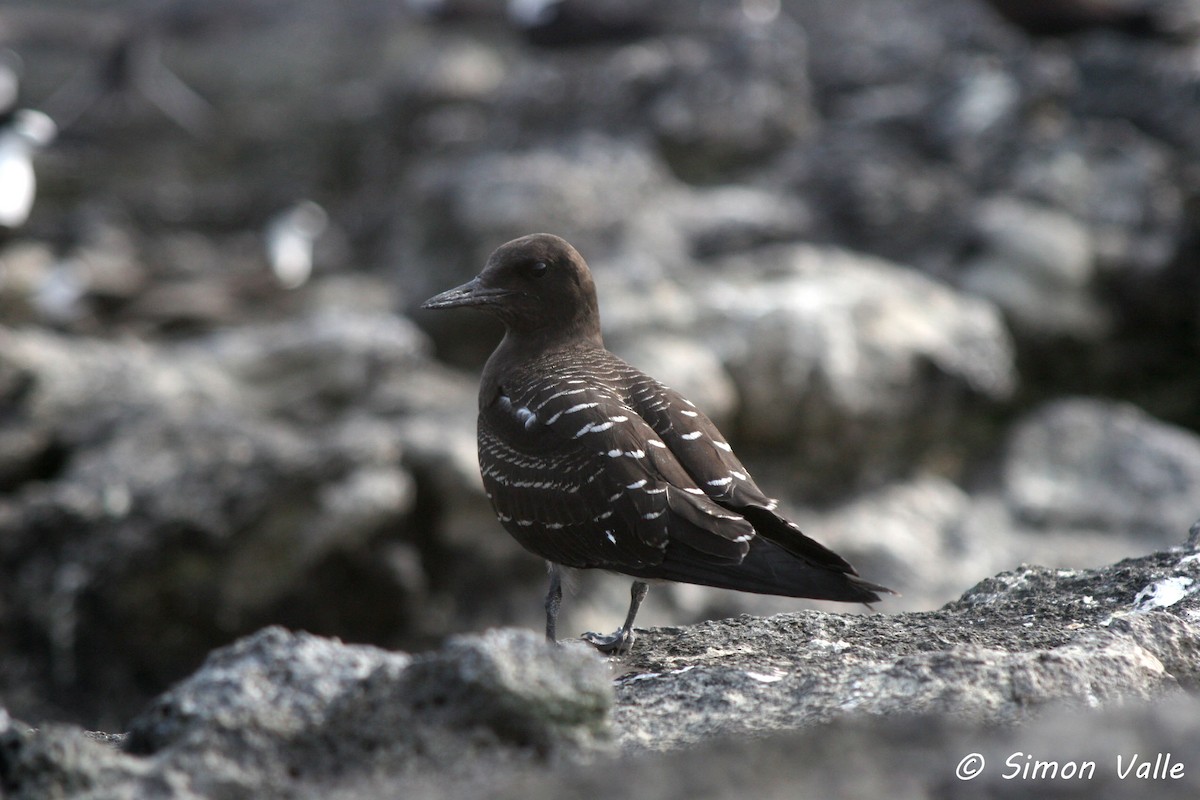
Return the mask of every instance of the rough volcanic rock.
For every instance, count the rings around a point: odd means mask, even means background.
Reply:
[[[397,317],[323,316],[301,322],[223,333],[205,341],[173,346],[76,340],[45,333],[0,331],[0,355],[10,413],[0,423],[5,439],[19,444],[0,455],[9,492],[0,501],[0,560],[7,634],[41,643],[29,651],[48,691],[81,715],[106,714],[192,669],[212,646],[273,619],[372,638],[389,635],[421,637],[430,593],[425,560],[433,546],[416,538],[410,522],[419,498],[413,471],[451,451],[452,434],[420,438],[419,427],[455,416],[454,397],[465,399],[468,415],[446,427],[469,433],[469,394],[450,374],[429,362],[423,337]],[[410,462],[405,443],[409,436],[422,442]]]
[[[953,0],[602,0],[606,23],[587,31],[588,2],[260,0],[157,4],[41,0],[0,11],[4,45],[20,55],[20,104],[51,112],[63,134],[36,157],[39,197],[27,227],[0,238],[0,691],[16,716],[119,725],[132,707],[194,667],[208,650],[272,622],[407,649],[433,645],[448,632],[505,624],[539,625],[542,567],[499,529],[479,488],[472,433],[477,365],[499,333],[466,314],[422,318],[445,368],[413,327],[386,317],[476,273],[488,251],[510,236],[548,228],[578,243],[596,270],[610,343],[711,410],[760,480],[812,534],[906,596],[883,610],[935,608],[982,577],[1024,561],[1077,570],[1169,545],[1187,522],[1194,490],[1200,237],[1195,51],[1185,42],[1103,29],[1037,39],[1005,22],[984,2]],[[307,197],[329,213],[309,284],[285,291],[263,259],[267,221]],[[1126,641],[1152,652],[1181,684],[1195,681],[1187,635],[1158,650],[1147,645],[1195,621],[1150,612],[1108,625],[1103,654],[1152,675]],[[678,587],[655,589],[643,620],[673,623],[740,612],[795,611],[797,603]],[[564,630],[601,629],[623,613],[628,583],[597,574],[566,607]],[[892,767],[957,734],[926,717],[886,730],[879,763]],[[632,766],[629,779],[696,796],[739,763],[713,744],[674,783]],[[1160,721],[1187,743],[1195,731],[1163,712],[1115,713],[1085,726],[1122,725],[1125,747]],[[968,654],[987,675],[1030,674],[1026,656],[984,643]],[[91,754],[117,768],[102,743],[45,727],[44,751]],[[757,767],[793,747],[844,763],[818,733],[747,758]],[[946,759],[912,784],[939,796],[962,793]],[[882,795],[892,786],[864,755],[843,779]],[[1043,649],[1052,663],[1078,663],[1072,644]],[[1026,786],[994,779],[980,792],[1013,796]],[[874,719],[836,723],[871,742]],[[1182,586],[1170,580],[1138,602],[1151,605]],[[582,780],[603,797],[606,764]],[[431,777],[426,793],[469,798]],[[923,674],[920,658],[895,667],[897,677]],[[1196,7],[1182,0],[1129,0],[1137,5]],[[192,791],[179,772],[161,793]],[[821,265],[801,282],[792,259]],[[939,734],[904,743],[922,725]],[[1109,404],[1131,399],[1146,415]]]
[[[518,761],[540,762],[573,751],[605,752],[613,692],[603,661],[588,647],[551,648],[533,632],[509,630],[450,640],[444,650],[425,656],[412,656],[269,628],[214,653],[197,672],[157,700],[133,722],[119,753],[64,725],[35,731],[0,716],[0,784],[11,798],[73,797],[92,792],[105,797],[286,797],[305,786],[334,784],[381,769],[396,775],[441,772],[470,778],[502,754]]]
[[[424,796],[433,798],[492,797],[541,800],[575,794],[598,798],[627,798],[633,786],[640,796],[666,800],[749,795],[766,798],[817,797],[883,797],[911,800],[939,797],[1021,798],[1036,793],[1039,797],[1113,800],[1152,796],[1178,800],[1194,797],[1200,785],[1190,754],[1200,747],[1200,701],[1176,696],[1168,702],[1084,711],[1049,708],[1043,716],[1016,727],[981,727],[938,716],[914,715],[841,721],[798,732],[757,737],[727,736],[683,750],[571,768],[472,793],[460,787],[429,789]],[[363,781],[337,798],[367,797],[388,790],[384,781]]]
[[[1193,550],[1160,553],[1089,572],[1026,567],[986,580],[938,611],[889,615],[783,614],[765,619],[748,617],[647,633],[624,665],[629,672],[619,680],[615,723],[619,740],[631,747],[671,748],[717,735],[739,735],[797,727],[850,716],[926,713],[1000,722],[1023,721],[1053,702],[1088,708],[1151,698],[1193,683],[1195,672],[1189,657],[1200,635],[1200,559]],[[1157,625],[1146,615],[1166,615],[1172,619]]]
[[[1071,217],[1052,210],[1003,198],[982,202],[974,221],[980,241],[977,255],[967,266],[961,281],[966,290],[991,299],[1006,312],[1015,325],[1030,335],[1044,337],[1071,335],[1081,338],[1096,338],[1111,323],[1097,303],[1097,271],[1091,234]]]
[[[972,414],[1006,398],[1014,387],[1013,353],[1006,329],[992,306],[895,266],[843,252],[803,246],[779,246],[728,260],[695,288],[699,307],[696,330],[720,355],[737,384],[742,402],[736,432],[754,446],[792,451],[810,487],[874,478],[901,470],[933,442],[945,441],[948,435],[969,436]],[[855,454],[853,473],[845,472],[847,453]]]
[[[560,782],[609,780],[598,796],[627,795],[630,785],[611,776],[643,776],[656,764],[661,797],[678,797],[715,763],[735,765],[739,791],[762,793],[796,772],[821,786],[881,782],[898,758],[920,754],[925,771],[907,774],[908,786],[954,786],[954,767],[973,752],[984,754],[984,786],[996,785],[1026,751],[1059,759],[1107,759],[1101,785],[1111,785],[1117,754],[1128,760],[1150,745],[1186,758],[1197,735],[1195,701],[1181,691],[1196,688],[1200,648],[1200,553],[1190,547],[1160,552],[1088,572],[1026,566],[988,579],[937,612],[857,616],[811,612],[756,618],[747,616],[695,626],[642,631],[631,655],[607,661],[578,643],[550,648],[534,632],[502,630],[452,640],[440,652],[411,656],[270,628],[214,653],[201,669],[158,699],[134,720],[119,752],[65,725],[35,731],[0,715],[0,784],[14,798],[69,796],[135,797],[151,789],[166,798],[319,796],[353,798],[377,795],[381,786],[429,797],[551,796]],[[862,770],[836,769],[822,759],[748,770],[779,753],[782,744],[809,741],[840,742]],[[1076,737],[1055,738],[1103,719],[1105,733],[1084,750]],[[624,753],[613,756],[610,736]]]
[[[1012,432],[1004,475],[1005,495],[1016,517],[1035,526],[1095,529],[1146,536],[1146,543],[1163,544],[1196,517],[1196,500],[1200,493],[1200,435],[1155,420],[1134,406],[1082,398],[1067,398],[1051,403],[1023,420]]]

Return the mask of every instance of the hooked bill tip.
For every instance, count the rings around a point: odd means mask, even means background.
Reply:
[[[462,307],[482,306],[495,303],[510,293],[505,290],[482,286],[477,278],[465,284],[433,296],[420,305],[422,309],[440,309]]]
[[[428,299],[421,304],[422,309],[433,309],[450,308],[465,305],[470,305],[480,302],[474,291],[478,285],[473,281],[440,293]]]

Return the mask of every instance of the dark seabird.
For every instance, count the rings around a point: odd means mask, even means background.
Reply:
[[[484,368],[479,396],[478,453],[484,486],[500,522],[523,547],[549,561],[551,580],[546,602],[546,635],[553,641],[562,593],[560,567],[605,569],[634,577],[629,613],[621,629],[610,635],[587,633],[582,637],[606,653],[626,652],[632,643],[634,619],[651,580],[677,581],[763,594],[868,603],[891,591],[861,579],[845,559],[803,534],[758,487],[714,424],[686,398],[621,360],[603,347],[595,286],[585,261],[567,241],[549,234],[533,234],[498,247],[475,280],[425,301],[423,308],[476,307],[497,315],[507,332]]]

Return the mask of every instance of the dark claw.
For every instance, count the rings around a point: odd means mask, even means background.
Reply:
[[[635,637],[632,631],[621,629],[609,635],[605,635],[594,632],[586,632],[579,637],[590,643],[602,653],[609,655],[623,655],[629,652],[633,644]]]

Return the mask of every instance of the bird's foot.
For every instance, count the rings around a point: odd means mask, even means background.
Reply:
[[[623,628],[609,635],[605,635],[594,632],[583,633],[580,638],[594,646],[599,651],[607,655],[623,655],[629,652],[635,639],[633,630]]]

